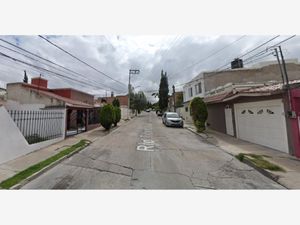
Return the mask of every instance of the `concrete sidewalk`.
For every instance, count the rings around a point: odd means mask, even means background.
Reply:
[[[68,147],[73,145],[77,143],[82,139],[86,139],[93,142],[99,138],[103,137],[112,131],[121,126],[127,123],[127,121],[121,120],[116,127],[112,127],[111,131],[104,131],[104,127],[99,127],[89,131],[76,135],[69,137],[64,140],[44,148],[19,157],[13,160],[0,164],[0,182],[1,182],[21,171],[58,153]]]
[[[235,138],[225,134],[209,129],[202,133],[201,134],[197,133],[195,128],[193,124],[186,123],[184,127],[191,131],[198,134],[208,142],[221,148],[228,153],[232,155],[237,155],[240,153],[250,153],[269,156],[271,158],[267,158],[267,160],[280,166],[286,170],[286,172],[282,172],[272,171],[267,170],[267,172],[272,174],[278,177],[277,182],[289,189],[300,189],[300,160],[288,154],[263,146],[255,144]]]

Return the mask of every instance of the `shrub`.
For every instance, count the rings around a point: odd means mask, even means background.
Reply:
[[[103,106],[100,111],[100,124],[107,130],[109,130],[114,121],[115,114],[113,106],[109,104]]]
[[[197,132],[203,132],[205,129],[205,123],[207,119],[208,115],[206,104],[204,102],[200,97],[196,97],[191,101],[190,105],[190,109],[193,121],[195,126],[197,130]]]
[[[119,99],[115,98],[114,99],[112,103],[112,105],[116,107],[120,107],[120,104]]]
[[[115,127],[116,125],[117,127],[117,123],[121,120],[121,109],[118,107],[114,107],[114,114],[115,114],[113,123]]]

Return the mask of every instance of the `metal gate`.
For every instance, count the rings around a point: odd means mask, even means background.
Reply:
[[[78,134],[86,131],[87,129],[87,110],[73,109],[67,109],[67,125],[66,136],[69,136]]]

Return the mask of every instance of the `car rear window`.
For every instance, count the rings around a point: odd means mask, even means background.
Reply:
[[[167,114],[166,116],[169,118],[178,118],[180,117],[176,114]]]

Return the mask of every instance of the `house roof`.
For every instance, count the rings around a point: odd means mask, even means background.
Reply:
[[[109,104],[112,104],[113,101],[116,97],[119,101],[121,106],[127,106],[128,104],[128,96],[126,95],[117,95],[119,96],[109,97],[100,97],[94,101],[96,105],[97,104],[101,104],[101,100],[103,99],[104,100]]]
[[[82,93],[86,95],[88,95],[94,97],[94,96],[90,94],[76,89],[72,88],[57,88],[53,89],[49,89],[52,91],[59,90],[69,90],[77,92]]]
[[[232,95],[232,91],[228,92],[225,92],[215,95],[207,97],[204,98],[204,102],[207,103],[221,102],[222,100],[231,95]]]
[[[283,92],[283,84],[281,83],[277,83],[275,84],[265,84],[264,86],[258,87],[250,87],[246,89],[238,90],[233,90],[226,92],[224,92],[210,96],[204,98],[205,103],[211,103],[224,102],[235,99],[239,97],[246,96],[267,96],[272,95],[279,94]],[[289,84],[293,86],[294,85],[300,85],[300,80],[292,80],[294,81],[289,81]]]
[[[243,90],[240,92],[251,93],[259,93],[268,92],[272,92],[280,90],[282,90],[283,84],[284,83],[276,83],[278,84],[266,85],[261,87],[253,88],[247,90]],[[294,81],[289,81],[289,83],[290,85],[300,83],[300,80],[292,80]]]
[[[68,98],[63,97],[48,91],[42,90],[37,90],[36,88],[32,88],[27,85],[24,85],[24,86],[33,91],[37,92],[42,95],[52,98],[54,98],[61,101],[65,102],[66,105],[71,107],[82,108],[93,108],[93,105],[92,105],[79,101]]]
[[[224,102],[227,101],[238,98],[238,97],[247,96],[266,96],[279,94],[283,92],[283,83],[279,83],[271,85],[267,85],[260,87],[256,87],[238,91],[238,92],[231,96],[225,97],[227,98],[223,99]],[[296,85],[300,85],[300,80],[292,80],[294,81],[289,81],[289,83],[291,86]]]

